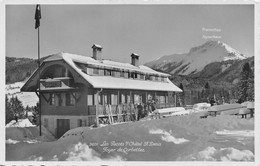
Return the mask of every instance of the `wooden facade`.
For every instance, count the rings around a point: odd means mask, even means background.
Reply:
[[[108,123],[108,124],[120,122],[133,121],[137,120],[137,105],[141,104],[146,111],[150,111],[151,107],[148,103],[152,101],[156,101],[155,108],[167,108],[175,106],[175,90],[167,91],[161,87],[156,90],[143,89],[138,88],[126,89],[118,89],[116,84],[114,88],[99,87],[98,89],[91,81],[91,76],[124,79],[128,79],[142,81],[141,83],[145,84],[149,82],[163,82],[167,83],[167,76],[159,73],[147,73],[139,71],[130,70],[129,68],[118,68],[106,66],[89,64],[81,62],[74,62],[75,66],[71,65],[67,59],[62,56],[58,55],[58,59],[56,54],[54,57],[51,57],[42,63],[39,69],[37,69],[21,89],[21,91],[38,92],[41,99],[41,119],[42,123],[51,133],[57,137],[61,136],[69,129],[82,126],[100,125],[102,123]],[[40,89],[37,85],[39,70],[40,72]],[[82,73],[86,74],[89,80],[83,77]]]

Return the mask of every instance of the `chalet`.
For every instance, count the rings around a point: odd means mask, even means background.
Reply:
[[[92,57],[78,55],[67,53],[61,53],[50,55],[30,77],[21,89],[21,91],[28,92],[36,92],[40,98],[41,116],[41,121],[44,126],[57,137],[61,136],[69,129],[81,126],[101,125],[99,123],[110,123],[137,120],[130,115],[136,114],[136,105],[141,103],[146,104],[150,101],[155,101],[155,108],[164,108],[175,107],[176,93],[182,91],[170,81],[167,74],[155,71],[148,67],[139,65],[139,56],[133,53],[131,56],[131,63],[121,63],[109,60],[102,59],[102,47],[98,45],[92,45],[93,55]],[[151,107],[145,107],[146,110]]]

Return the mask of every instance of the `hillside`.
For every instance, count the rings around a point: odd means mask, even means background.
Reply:
[[[6,84],[9,84],[17,82],[23,81],[30,76],[33,72],[38,66],[37,60],[36,59],[24,58],[6,57]],[[40,59],[42,61],[48,57],[44,57]]]

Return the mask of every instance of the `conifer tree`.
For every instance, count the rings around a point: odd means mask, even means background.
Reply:
[[[254,80],[253,73],[250,67],[249,63],[245,63],[242,70],[240,81],[238,85],[238,102],[241,103],[246,101],[250,99],[253,99],[254,93],[253,94],[254,88],[254,84],[253,86]]]
[[[11,105],[9,100],[6,94],[5,98],[6,96],[5,101],[5,117],[6,115],[5,120],[5,124],[9,123],[10,121],[14,119],[14,114],[11,108]]]
[[[248,100],[250,101],[254,101],[254,74],[252,71],[249,73],[248,82],[248,87],[247,92]]]
[[[21,101],[17,98],[17,95],[16,97],[12,97],[10,100],[10,106],[13,113],[16,114],[21,118],[23,115],[24,108]]]

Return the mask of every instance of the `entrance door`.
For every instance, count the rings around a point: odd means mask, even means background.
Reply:
[[[69,130],[70,130],[70,120],[68,119],[57,119],[57,138],[60,138],[63,134]]]

